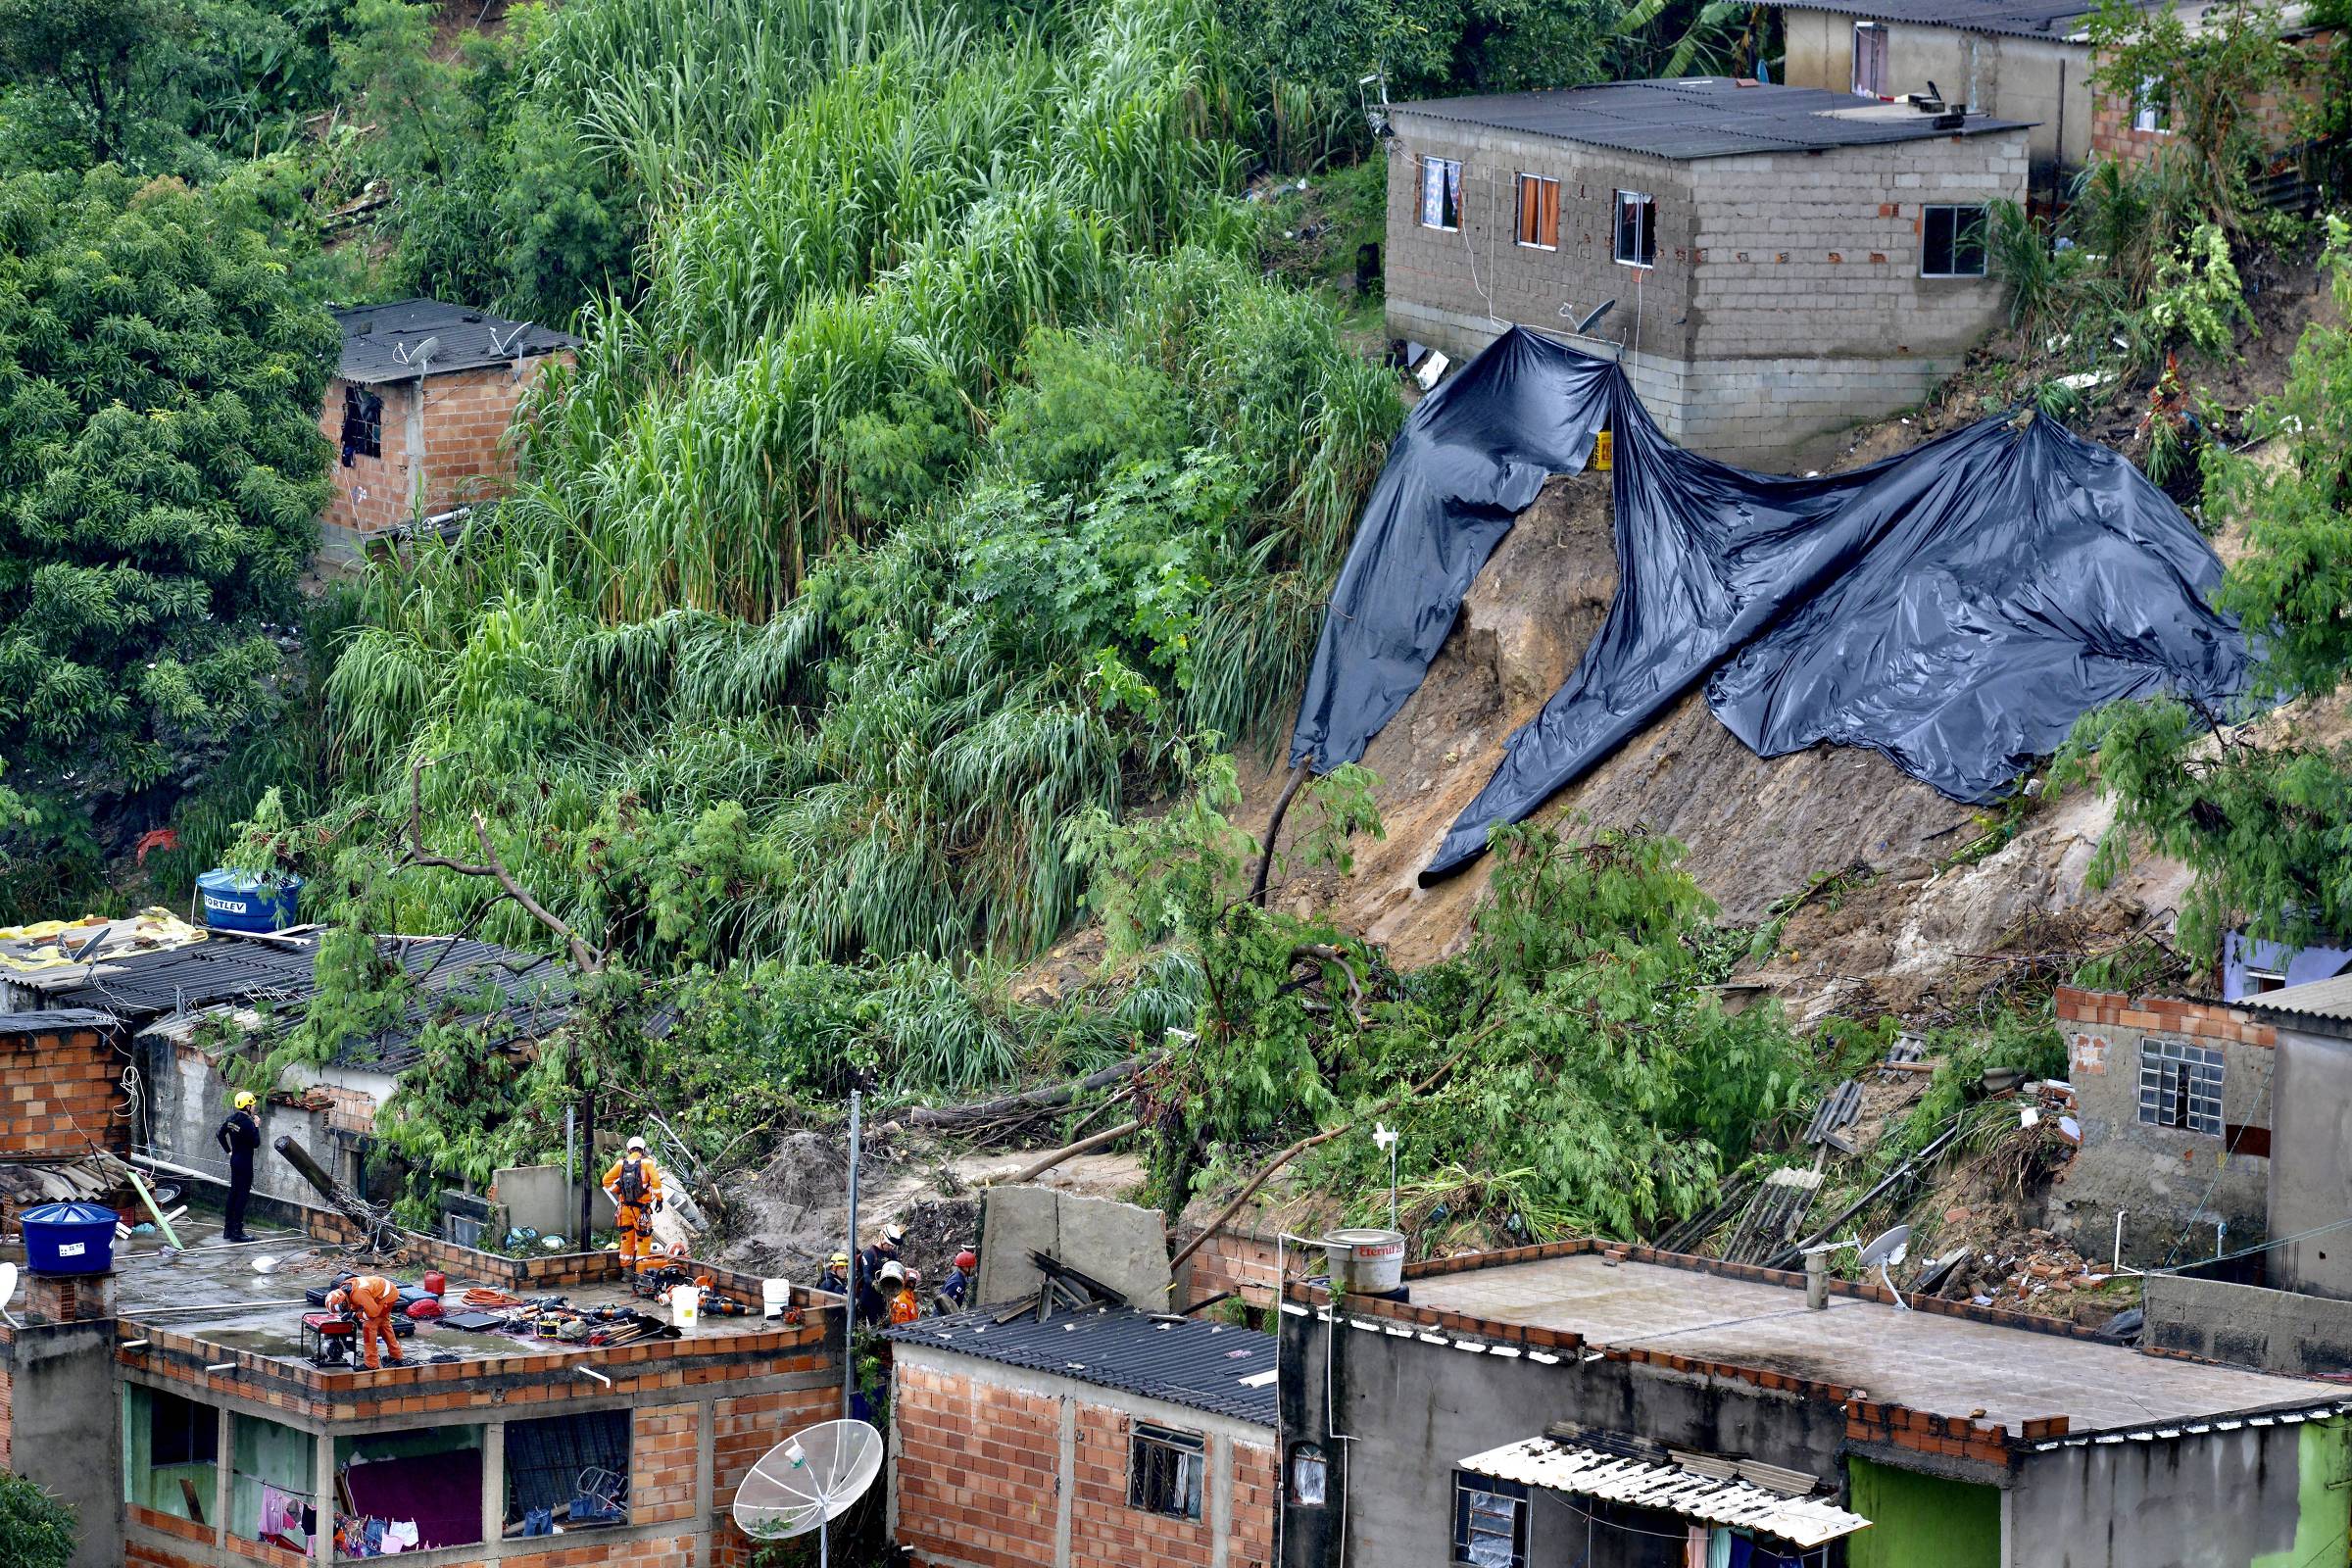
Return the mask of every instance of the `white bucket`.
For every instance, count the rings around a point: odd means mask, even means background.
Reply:
[[[687,1284],[673,1287],[668,1294],[674,1326],[683,1331],[693,1330],[698,1320],[701,1290],[698,1286]]]
[[[787,1280],[771,1278],[762,1280],[761,1290],[764,1318],[775,1318],[783,1315],[791,1304],[791,1286]]]
[[[1391,1295],[1400,1288],[1406,1239],[1401,1232],[1386,1229],[1354,1228],[1331,1231],[1321,1239],[1335,1283],[1349,1294],[1378,1296]]]

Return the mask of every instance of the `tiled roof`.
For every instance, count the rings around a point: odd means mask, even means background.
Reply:
[[[2018,123],[1966,115],[1958,127],[1937,128],[1937,118],[1905,105],[1877,104],[1844,93],[1712,77],[1614,82],[1580,88],[1455,98],[1396,105],[1396,114],[1507,129],[1676,160],[1886,144],[2019,128]]]
[[[1277,1417],[1276,1340],[1270,1335],[1240,1327],[1119,1307],[1059,1313],[1040,1323],[1032,1312],[1001,1325],[994,1320],[1006,1308],[994,1306],[889,1329],[888,1337],[903,1344],[942,1349],[1191,1407],[1271,1428]]]
[[[409,299],[388,304],[341,309],[332,312],[344,333],[338,375],[349,382],[373,383],[413,379],[419,375],[476,368],[577,347],[580,340],[559,330],[427,299]],[[421,362],[416,351],[430,339],[434,345]]]

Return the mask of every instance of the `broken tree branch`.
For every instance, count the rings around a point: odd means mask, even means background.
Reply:
[[[969,1105],[939,1107],[914,1107],[901,1119],[909,1128],[954,1129],[1065,1105],[1080,1094],[1102,1089],[1135,1076],[1160,1059],[1162,1053],[1155,1051],[1108,1066],[1073,1083],[1045,1087]]]
[[[1259,1169],[1242,1189],[1170,1259],[1171,1272],[1180,1267],[1204,1242],[1239,1211],[1266,1181],[1300,1153],[1351,1131],[1355,1123],[1351,1122],[1300,1139],[1287,1148]],[[1460,1061],[1467,1049],[1466,1045],[1403,1095],[1392,1097],[1382,1107],[1403,1099],[1416,1098],[1432,1090]]]
[[[1271,812],[1258,862],[1254,872],[1249,902],[1262,907],[1267,894],[1270,871],[1281,828],[1292,803],[1307,777],[1309,764],[1301,761],[1293,770]]]
[[[1028,1182],[1065,1161],[1103,1147],[1141,1130],[1141,1120],[1131,1119],[1054,1151],[1010,1175],[991,1182],[990,1186],[1011,1186]]]
[[[576,968],[583,974],[600,973],[606,961],[606,954],[590,946],[578,932],[523,889],[500,857],[490,837],[485,816],[478,809],[470,813],[475,835],[487,859],[482,864],[470,864],[428,851],[423,841],[421,800],[421,772],[432,761],[419,759],[412,762],[410,811],[407,824],[408,843],[405,863],[448,869],[461,875],[493,878],[505,893],[547,929],[564,941]]]
[[[1346,976],[1350,994],[1349,1012],[1358,1028],[1365,1027],[1362,982],[1349,956],[1340,949],[1326,944],[1302,944],[1292,948],[1285,967],[1295,966],[1302,961],[1336,964]],[[1295,982],[1283,989],[1288,991],[1304,982]]]

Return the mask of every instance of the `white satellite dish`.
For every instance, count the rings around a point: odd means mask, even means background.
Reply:
[[[0,1262],[0,1318],[5,1318],[13,1327],[16,1321],[7,1311],[8,1304],[12,1298],[19,1281],[19,1264],[12,1262]]]
[[[856,1420],[833,1420],[808,1428],[773,1447],[751,1468],[738,1490],[730,1512],[737,1526],[755,1542],[773,1543],[817,1530],[820,1542],[819,1563],[827,1561],[828,1546],[821,1526],[847,1510],[876,1480],[883,1460],[883,1440],[874,1426]]]
[[[1883,1233],[1860,1250],[1857,1260],[1863,1268],[1877,1267],[1885,1284],[1898,1306],[1909,1308],[1888,1275],[1889,1268],[1905,1260],[1911,1227],[1904,1223]]]

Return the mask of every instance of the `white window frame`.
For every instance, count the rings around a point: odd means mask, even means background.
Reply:
[[[1452,1496],[1449,1561],[1457,1568],[1502,1568],[1489,1552],[1483,1559],[1476,1548],[1479,1541],[1499,1541],[1504,1533],[1481,1522],[1506,1512],[1494,1504],[1506,1504],[1509,1521],[1508,1568],[1524,1568],[1529,1559],[1533,1491],[1524,1485],[1455,1470]]]
[[[1612,199],[1612,252],[1616,265],[1653,270],[1657,252],[1656,220],[1656,199],[1654,194],[1627,189],[1616,189]],[[1623,253],[1623,216],[1630,199],[1637,213],[1634,253],[1630,258]],[[1651,259],[1647,261],[1640,259],[1645,248]]]
[[[1849,67],[1849,91],[1852,95],[1879,102],[1885,95],[1885,74],[1888,66],[1890,37],[1888,28],[1882,23],[1871,21],[1854,23]],[[1876,62],[1879,68],[1880,80],[1876,86],[1866,90],[1862,80],[1863,50],[1866,39],[1875,40]]]
[[[1422,227],[1447,232],[1458,232],[1461,226],[1462,203],[1461,185],[1462,166],[1458,160],[1425,157],[1420,160],[1419,220]],[[1445,221],[1445,191],[1449,176],[1454,221],[1450,223]],[[1433,177],[1438,180],[1436,205],[1432,203]]]
[[[2282,971],[2249,966],[2245,971],[2248,984],[2246,995],[2260,995],[2285,988],[2288,983],[2286,975]]]
[[[2138,1046],[2137,1119],[2141,1124],[2222,1138],[2225,1130],[2226,1058],[2220,1050],[2143,1035]]]
[[[2158,74],[2142,78],[2132,100],[2132,128],[2136,132],[2170,135],[2174,132],[2170,122],[2170,102],[2164,78]]]
[[[1130,1445],[1128,1505],[1138,1511],[1198,1522],[1203,1517],[1205,1497],[1205,1441],[1203,1435],[1134,1421],[1129,1426]],[[1175,1455],[1175,1491],[1181,1506],[1175,1510],[1151,1504],[1146,1495],[1146,1471],[1139,1461],[1147,1448],[1161,1450]]]
[[[1924,278],[1969,280],[1988,276],[1988,248],[1985,235],[1981,231],[1977,246],[1979,265],[1974,270],[1931,270],[1929,266],[1928,233],[1931,213],[1945,212],[1953,214],[1950,251],[1955,265],[1959,258],[1962,227],[1961,213],[1976,212],[1980,225],[1989,223],[1989,207],[1981,203],[1939,203],[1923,206],[1921,216],[1922,248],[1920,262],[1920,275]]]
[[[1543,251],[1558,251],[1559,180],[1554,177],[1522,172],[1515,177],[1513,217],[1515,242],[1519,247]],[[1520,220],[1524,210],[1526,187],[1530,181],[1550,188],[1553,219],[1552,239],[1548,242],[1540,239],[1517,238]],[[1541,232],[1542,194],[1539,190],[1538,210],[1539,216],[1539,234]]]

